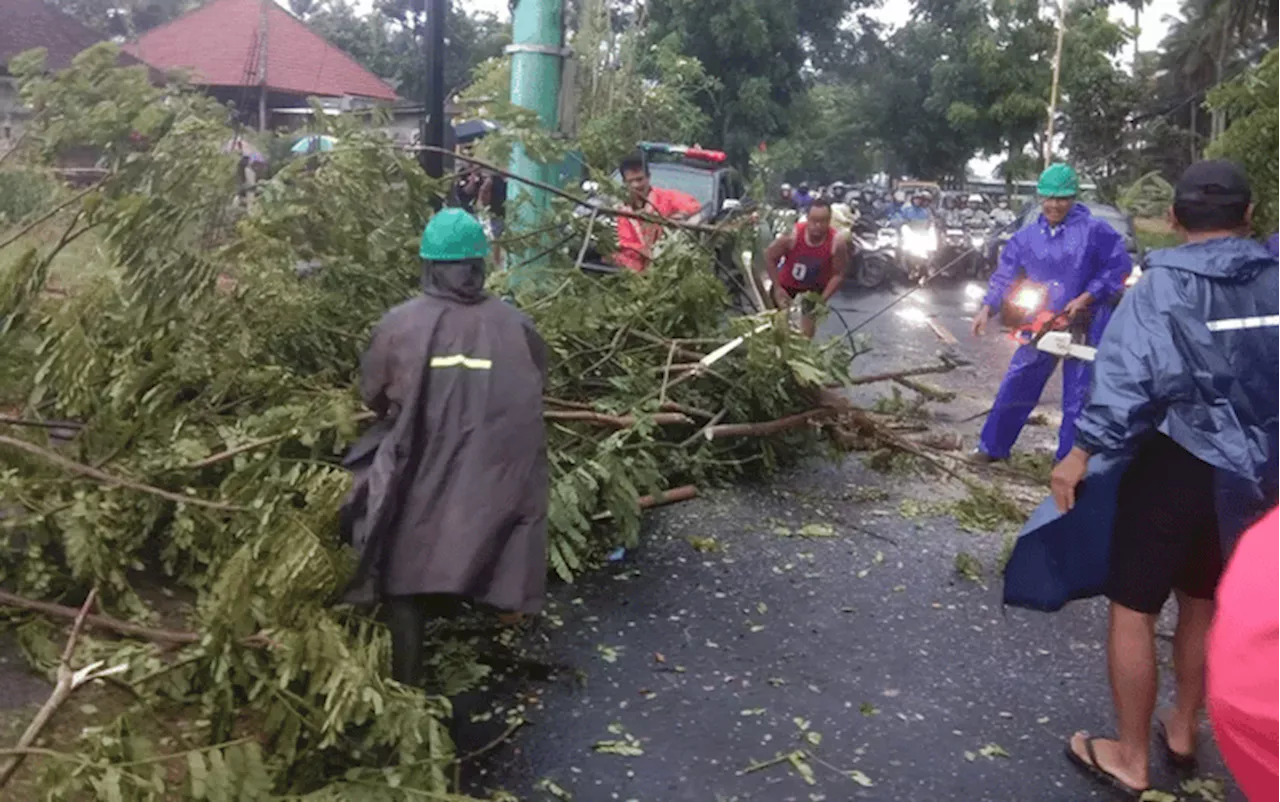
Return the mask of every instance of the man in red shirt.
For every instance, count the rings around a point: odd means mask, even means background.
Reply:
[[[641,153],[625,158],[620,165],[620,174],[629,191],[627,207],[634,211],[678,221],[687,220],[701,212],[701,204],[688,194],[675,190],[652,187],[648,165]],[[644,270],[652,256],[652,247],[663,234],[662,226],[627,217],[618,217],[617,222],[618,251],[612,256],[615,264],[638,272]]]
[[[837,232],[831,225],[832,211],[830,200],[821,196],[812,202],[805,222],[798,223],[792,232],[781,234],[766,250],[765,263],[772,273],[774,298],[779,308],[787,308],[795,297],[810,292],[820,292],[824,302],[828,302],[842,284],[851,258],[849,235]],[[804,309],[801,322],[801,332],[811,340],[815,333],[815,322],[811,309]]]

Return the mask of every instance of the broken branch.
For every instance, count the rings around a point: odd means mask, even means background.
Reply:
[[[169,630],[147,627],[100,614],[87,614],[83,624],[115,632],[122,635],[137,637],[154,642],[175,645],[186,645],[199,643],[202,636],[195,631]],[[59,604],[29,599],[6,591],[0,591],[0,604],[64,618],[75,618],[80,614],[76,609]],[[241,640],[242,645],[261,648],[275,645],[265,634],[259,633]]]
[[[0,443],[38,457],[70,472],[84,476],[109,485],[114,485],[157,496],[171,501],[225,511],[243,511],[248,508],[223,502],[208,501],[194,496],[186,496],[142,483],[116,476],[72,460],[54,452],[23,440],[0,435]]]
[[[947,360],[939,363],[911,368],[898,371],[854,377],[849,384],[859,385],[923,375],[946,373],[954,370],[960,364]]]
[[[30,747],[55,713],[75,689],[92,677],[92,668],[87,669],[87,673],[73,672],[70,664],[76,644],[89,612],[97,597],[96,585],[89,593],[78,611],[73,611],[74,621],[66,644],[58,664],[56,684],[50,696],[35,715],[16,745],[16,749],[24,750]],[[24,752],[14,752],[0,771],[0,788],[6,785],[26,757]]]
[[[580,410],[549,410],[544,412],[544,419],[551,420],[587,422],[619,429],[624,429],[634,427],[640,419],[633,415],[611,415],[592,411]],[[686,424],[695,423],[688,416],[678,413],[657,413],[647,418],[657,425]]]

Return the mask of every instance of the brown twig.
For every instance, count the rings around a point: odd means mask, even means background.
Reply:
[[[708,420],[714,417],[714,413],[707,410],[671,401],[667,401],[659,406],[661,410],[667,412],[675,412],[685,414],[690,416],[703,418]]]
[[[957,395],[953,392],[932,387],[905,377],[893,377],[892,382],[911,390],[932,401],[945,403],[954,400]]]
[[[586,422],[619,429],[632,428],[642,419],[632,415],[611,415],[592,411],[580,410],[548,410],[543,413],[544,419],[551,420]],[[695,422],[684,414],[676,413],[657,413],[645,418],[657,425],[686,424],[692,424]]]
[[[90,626],[115,632],[122,635],[137,637],[154,642],[173,645],[186,645],[200,643],[202,634],[193,631],[169,630],[147,627],[100,614],[88,614],[83,622]],[[76,609],[55,603],[29,599],[0,589],[0,605],[9,606],[64,618],[74,618],[79,614]],[[259,648],[276,646],[264,632],[247,637],[240,642],[244,645]]]
[[[55,429],[79,429],[83,428],[83,424],[75,421],[48,421],[23,418],[6,415],[0,415],[0,424],[10,425],[24,427]]]
[[[243,511],[248,508],[223,502],[208,501],[195,496],[186,496],[132,480],[113,475],[67,458],[57,453],[21,439],[0,435],[0,445],[7,445],[42,459],[66,470],[109,485],[113,485],[149,494],[179,503],[225,511]]]
[[[676,340],[671,340],[640,330],[632,330],[631,335],[651,343],[661,345],[670,345],[676,347],[676,354],[682,358],[696,362],[702,359],[705,355],[684,347],[681,344],[688,341]]]
[[[659,406],[664,406],[667,400],[666,395],[673,362],[677,348],[676,344],[672,343],[669,348],[664,370],[662,382],[659,394]]]
[[[544,403],[565,408],[590,411],[595,411],[595,408],[589,404],[573,401],[564,400],[548,396],[543,396]]]
[[[66,644],[59,660],[54,688],[49,697],[36,714],[16,744],[17,749],[24,750],[30,747],[55,713],[77,687],[87,681],[89,676],[73,672],[71,662],[78,638],[97,596],[96,585],[89,593],[78,611],[73,611],[74,621]],[[0,770],[0,788],[6,785],[26,757],[24,753],[14,753]]]
[[[851,385],[859,385],[887,381],[916,376],[951,372],[959,366],[956,362],[946,360],[932,365],[928,365],[891,372],[854,377],[850,382]]]
[[[179,470],[199,470],[216,464],[248,451],[286,439],[289,435],[277,435],[249,441],[243,444],[216,454],[199,461],[181,466]]]
[[[707,427],[702,435],[710,440],[722,437],[767,437],[789,429],[798,427],[819,418],[834,415],[834,410],[827,408],[816,408],[774,420],[757,422],[723,424]]]
[[[679,448],[687,448],[702,439],[705,439],[708,430],[720,423],[727,414],[728,410],[726,406],[713,415],[707,424],[685,440],[679,444]]]
[[[491,751],[512,737],[518,729],[528,723],[525,719],[519,718],[513,722],[496,738],[487,744],[467,754],[456,759],[456,763],[461,764],[475,759]]]
[[[645,510],[693,499],[699,494],[696,485],[683,485],[652,495],[641,496],[637,500],[637,509]],[[592,516],[595,521],[606,520],[612,517],[612,512],[604,511]]]

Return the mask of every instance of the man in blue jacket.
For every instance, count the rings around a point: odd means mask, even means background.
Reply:
[[[1120,234],[1104,221],[1092,217],[1086,206],[1076,203],[1079,184],[1075,171],[1066,164],[1053,164],[1041,174],[1037,188],[1043,212],[1035,223],[1017,232],[1005,246],[981,308],[973,320],[973,334],[981,337],[994,310],[998,310],[1020,276],[1045,288],[1045,311],[1064,312],[1072,320],[1090,314],[1087,343],[1096,346],[1109,320],[1112,302],[1133,267]],[[1016,350],[983,429],[978,450],[973,455],[974,462],[992,462],[1009,458],[1012,447],[1059,361],[1054,356],[1027,345]],[[1076,419],[1087,398],[1092,375],[1090,363],[1070,358],[1063,365],[1063,413],[1056,459],[1063,459],[1073,444]]]
[[[1157,691],[1155,621],[1171,591],[1178,599],[1178,620],[1173,647],[1177,692],[1174,706],[1157,717],[1164,752],[1176,764],[1194,762],[1199,713],[1204,701],[1205,637],[1214,613],[1214,595],[1224,556],[1249,523],[1276,503],[1278,378],[1280,363],[1277,261],[1264,245],[1248,237],[1251,194],[1244,172],[1228,161],[1205,161],[1190,166],[1176,185],[1172,217],[1187,244],[1150,254],[1142,277],[1122,300],[1098,348],[1093,393],[1078,422],[1075,446],[1053,471],[1052,488],[1059,510],[1071,508],[1091,455],[1132,456],[1120,484],[1104,590],[1111,603],[1108,655],[1119,736],[1109,740],[1078,733],[1069,742],[1067,757],[1100,780],[1136,795],[1148,786],[1148,744]]]

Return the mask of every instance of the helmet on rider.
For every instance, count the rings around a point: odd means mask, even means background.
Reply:
[[[788,183],[783,182],[780,187],[781,191],[788,192],[792,190],[792,186]]]
[[[832,183],[829,189],[830,195],[835,201],[843,201],[846,194],[846,186],[841,181],[837,181]]]
[[[809,185],[805,182],[801,182],[798,187],[798,191],[808,193],[809,191]]]
[[[998,208],[1005,209],[1009,208],[1009,200],[1005,197],[1000,197],[997,201]]]
[[[969,195],[967,201],[970,206],[981,206],[983,203],[983,197],[979,194],[975,193]]]
[[[915,191],[912,196],[912,202],[921,201],[925,204],[931,203],[933,194],[922,188]]]
[[[893,198],[895,202],[900,203],[904,203],[906,199],[906,194],[900,190],[893,193]]]

